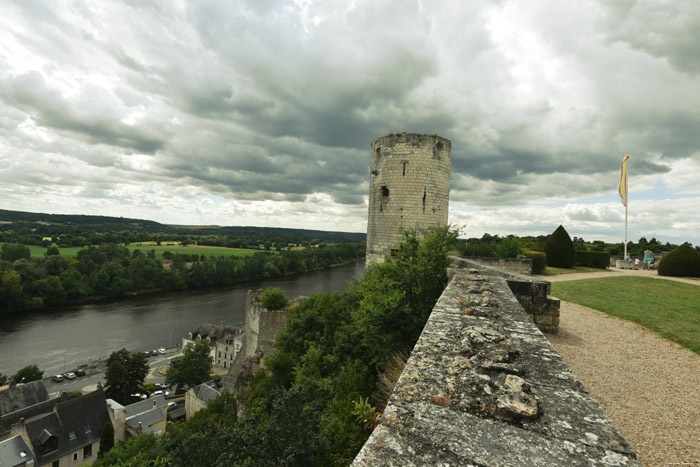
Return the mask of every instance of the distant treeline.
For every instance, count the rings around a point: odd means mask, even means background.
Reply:
[[[515,258],[525,250],[543,251],[544,243],[547,239],[547,235],[519,237],[511,235],[502,237],[486,233],[480,238],[472,238],[460,240],[458,251],[465,256],[470,256]],[[572,240],[575,248],[578,251],[606,252],[612,255],[622,256],[624,251],[624,243],[607,243],[599,240],[587,241],[580,237],[574,236]],[[679,246],[668,242],[662,243],[655,238],[648,240],[642,236],[637,242],[629,241],[627,247],[628,253],[633,257],[643,256],[643,252],[648,249],[656,253],[668,252]]]
[[[367,236],[363,233],[330,232],[313,230],[259,227],[235,227],[173,226],[145,220],[109,217],[105,216],[57,215],[0,210],[0,222],[9,222],[0,225],[0,242],[17,243],[47,247],[52,244],[65,247],[74,246],[100,245],[105,243],[124,244],[140,242],[178,242],[214,246],[223,246],[239,248],[262,248],[265,244],[283,248],[291,244],[306,246],[328,243],[362,242]]]
[[[94,296],[119,296],[129,292],[150,289],[177,289],[224,284],[245,280],[276,277],[284,274],[312,270],[363,258],[365,254],[365,242],[325,244],[300,250],[274,252],[260,252],[248,257],[227,256],[211,257],[173,253],[171,262],[165,268],[163,262],[156,259],[154,250],[136,250],[132,252],[126,247],[115,244],[105,244],[80,250],[75,258],[61,257],[57,247],[49,247],[45,257],[30,257],[30,248],[21,244],[3,244],[0,256],[0,310],[11,310],[40,307],[46,305],[58,305],[67,301]]]

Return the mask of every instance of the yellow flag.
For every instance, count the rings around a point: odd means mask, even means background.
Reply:
[[[627,206],[628,199],[627,194],[628,196],[627,185],[627,163],[629,158],[629,154],[625,154],[621,166],[621,177],[619,187],[619,192],[621,199],[622,205]]]

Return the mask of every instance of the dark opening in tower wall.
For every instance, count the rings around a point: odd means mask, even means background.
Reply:
[[[385,201],[389,196],[389,190],[386,185],[385,185],[381,187],[381,191],[382,201]]]
[[[436,144],[436,145],[434,149],[434,158],[439,159],[441,159],[445,154],[445,150],[444,145],[441,141]]]
[[[423,213],[425,213],[426,201],[426,194],[427,196],[426,188],[424,188],[424,192],[422,200],[422,207]]]

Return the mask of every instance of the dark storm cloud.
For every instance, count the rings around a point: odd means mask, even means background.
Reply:
[[[0,8],[0,152],[18,155],[0,167],[0,194],[19,199],[46,186],[73,188],[76,199],[129,204],[143,195],[160,211],[202,214],[213,203],[227,204],[227,213],[246,208],[255,216],[256,200],[279,202],[268,213],[295,202],[295,214],[308,198],[325,216],[360,215],[353,222],[362,224],[368,184],[369,142],[390,132],[437,133],[452,140],[452,202],[466,206],[504,206],[599,195],[614,190],[622,156],[628,151],[636,176],[668,182],[671,173],[685,190],[694,190],[690,172],[700,149],[699,3],[691,1],[498,2],[478,0],[472,2],[364,1],[205,0],[177,3],[138,1],[48,3],[31,0]],[[578,209],[570,215],[583,222],[605,219],[604,209]],[[21,167],[32,174],[14,184],[6,182],[23,177]],[[46,160],[59,169],[46,169]]]
[[[88,109],[88,113],[83,110],[74,109],[76,103],[63,98],[54,90],[47,88],[44,78],[37,71],[25,74],[8,78],[4,83],[0,83],[0,93],[4,102],[26,111],[38,124],[61,131],[67,131],[84,140],[93,144],[104,144],[145,153],[154,153],[165,145],[166,139],[161,135],[143,128],[123,124],[115,120],[115,115],[99,114],[100,109]]]

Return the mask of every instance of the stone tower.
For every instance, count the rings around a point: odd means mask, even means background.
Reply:
[[[412,134],[401,133],[377,138],[371,145],[370,185],[366,260],[368,266],[374,263],[383,261],[386,256],[392,256],[392,251],[401,240],[403,228],[416,228],[420,234],[429,228],[447,224],[451,165],[451,143],[448,139],[434,135]]]

